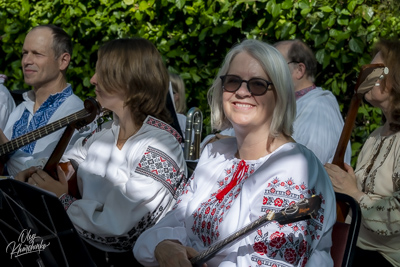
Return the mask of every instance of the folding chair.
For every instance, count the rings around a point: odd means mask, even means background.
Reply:
[[[332,240],[331,255],[333,259],[334,263],[334,267],[344,267],[351,266],[353,259],[354,255],[359,231],[361,220],[361,211],[358,203],[351,197],[347,195],[339,193],[335,193],[337,202],[345,203],[349,206],[349,210],[351,217],[351,222],[349,223],[338,221],[333,225]]]

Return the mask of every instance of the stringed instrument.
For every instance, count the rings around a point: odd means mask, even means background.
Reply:
[[[77,129],[81,128],[92,122],[99,112],[99,106],[94,98],[87,98],[84,103],[84,109],[70,115],[61,119],[46,125],[35,130],[20,136],[4,144],[0,145],[0,157],[7,155],[12,152],[26,145],[69,125],[73,125]]]
[[[355,92],[351,100],[350,106],[345,120],[343,128],[332,163],[333,164],[337,165],[344,170],[344,158],[346,150],[347,145],[350,139],[357,115],[359,106],[365,94],[372,89],[377,81],[384,73],[385,66],[382,64],[368,64],[362,66],[355,87]],[[348,212],[348,208],[347,204],[343,203],[338,203],[337,208],[337,220],[344,222]]]
[[[35,130],[26,134],[20,136],[0,146],[0,157],[4,156],[30,143],[35,141],[60,129],[66,127],[66,128],[61,138],[43,169],[51,175],[52,177],[57,178],[57,173],[56,168],[76,128],[77,130],[91,123],[101,111],[101,108],[97,101],[93,98],[87,98],[84,102],[84,109]],[[77,191],[73,178],[68,181],[71,186],[71,190]],[[71,170],[66,164],[63,169],[64,171]],[[72,174],[67,174],[67,178],[72,177]]]
[[[272,211],[263,216],[222,240],[214,244],[196,256],[190,259],[192,266],[199,267],[204,263],[212,258],[221,250],[245,237],[258,229],[270,221],[274,220],[275,221],[282,225],[299,221],[309,219],[316,216],[321,204],[321,198],[315,195],[313,196],[302,200],[281,210],[280,212],[276,213]]]

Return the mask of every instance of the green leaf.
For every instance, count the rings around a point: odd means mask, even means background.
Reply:
[[[356,0],[353,0],[349,1],[349,2],[347,6],[347,9],[351,12],[353,12],[356,6],[357,6],[357,2]]]
[[[282,4],[282,9],[292,9],[293,7],[293,1],[291,0],[285,0]]]
[[[362,12],[363,17],[368,23],[371,20],[374,14],[374,12],[373,8],[365,5],[363,5]]]
[[[303,17],[306,17],[310,13],[312,9],[310,8],[304,8],[306,9],[302,9],[301,12],[300,12]]]
[[[192,17],[188,17],[190,18],[187,18],[185,22],[187,26],[188,25],[191,25],[193,22],[194,18]]]
[[[272,13],[271,13],[274,18],[278,17],[281,11],[281,7],[280,4],[274,4],[272,7]]]
[[[186,0],[175,0],[175,5],[179,8],[177,9],[181,9],[185,6]]]
[[[334,11],[331,7],[327,6],[323,6],[325,7],[320,7],[319,9],[324,12],[329,13]]]
[[[317,51],[316,56],[317,61],[321,64],[323,68],[326,68],[330,62],[330,57],[329,53],[326,52],[325,49],[321,49]]]
[[[265,18],[260,19],[257,23],[257,26],[261,28],[265,21]]]
[[[328,40],[329,36],[327,32],[324,32],[321,34],[316,35],[316,36],[314,40],[314,46],[317,47],[324,43]]]
[[[365,44],[364,43],[361,39],[354,37],[355,38],[351,38],[349,42],[349,47],[351,51],[362,54],[364,51]]]
[[[347,26],[349,23],[349,19],[346,17],[341,17],[337,19],[338,24],[343,26]]]
[[[362,22],[362,18],[361,17],[358,17],[351,19],[349,24],[348,25],[351,30],[351,31],[355,32],[360,29],[358,28],[360,27]]]

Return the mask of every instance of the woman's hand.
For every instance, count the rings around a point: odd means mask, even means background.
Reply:
[[[35,173],[38,169],[37,167],[31,167],[27,169],[18,173],[14,178],[16,180],[23,182],[27,182],[27,181],[31,176],[31,175]]]
[[[37,186],[48,191],[55,193],[57,197],[59,197],[64,194],[68,193],[68,183],[67,183],[65,175],[60,166],[57,166],[57,174],[59,179],[58,181],[49,175],[44,171],[40,169],[36,169],[36,171],[31,173],[30,177],[27,180],[28,183],[32,185]],[[26,178],[26,176],[28,172],[24,174]],[[29,170],[32,168],[28,169]]]
[[[161,267],[193,267],[189,259],[192,258],[198,254],[196,250],[190,247],[186,247],[182,245],[179,241],[175,240],[164,240],[157,245],[154,253],[157,260],[160,266]],[[204,267],[208,266],[205,263],[203,266]]]
[[[352,197],[357,201],[364,193],[357,188],[357,180],[352,167],[345,163],[344,165],[345,171],[338,166],[327,162],[324,166],[331,180],[335,192],[342,193],[346,194]]]

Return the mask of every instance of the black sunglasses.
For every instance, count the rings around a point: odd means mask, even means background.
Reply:
[[[222,81],[222,89],[228,92],[236,92],[241,86],[243,82],[247,83],[247,88],[250,93],[255,96],[260,96],[266,93],[267,90],[271,89],[270,86],[274,84],[262,78],[253,78],[249,80],[244,80],[240,77],[236,75],[224,75],[219,77]]]

